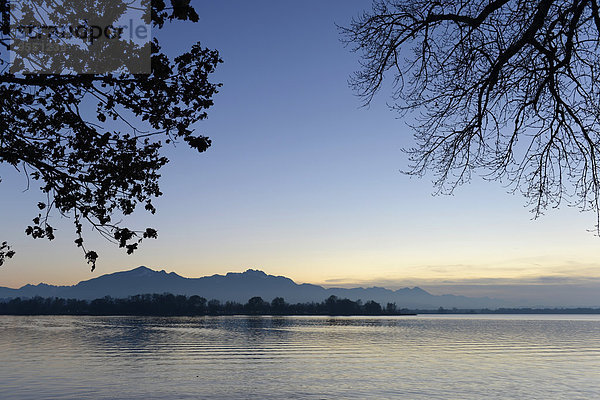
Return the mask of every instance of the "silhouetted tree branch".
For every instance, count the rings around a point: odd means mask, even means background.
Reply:
[[[82,248],[93,271],[98,254],[84,247],[83,228],[86,224],[131,254],[144,238],[157,238],[155,229],[136,230],[123,226],[118,218],[133,213],[139,203],[152,213],[156,211],[152,199],[162,194],[158,185],[159,171],[169,160],[161,154],[162,146],[181,139],[198,152],[204,152],[211,144],[209,137],[194,134],[193,125],[207,117],[206,111],[213,103],[212,98],[220,85],[209,82],[209,76],[221,61],[217,51],[204,48],[198,42],[187,52],[171,59],[161,51],[159,40],[155,38],[138,49],[134,44],[123,43],[124,64],[135,66],[142,61],[137,51],[149,50],[151,74],[107,73],[65,74],[43,74],[26,72],[27,63],[51,62],[60,72],[62,63],[79,63],[75,66],[84,70],[91,67],[84,63],[107,59],[103,46],[95,56],[104,58],[53,57],[50,61],[46,54],[34,54],[19,62],[24,69],[22,74],[6,72],[8,65],[3,61],[4,74],[0,74],[0,163],[9,165],[24,173],[28,179],[38,182],[44,196],[37,205],[39,212],[25,232],[33,238],[54,239],[54,227],[49,223],[52,211],[71,218],[75,225],[76,245]],[[36,0],[37,4],[47,8],[50,16],[57,18],[84,12],[112,12],[110,22],[126,12],[132,3],[98,0],[84,2],[68,1],[58,4],[50,0]],[[159,29],[168,21],[198,21],[198,16],[188,0],[170,0],[168,7],[163,0],[152,0],[148,17],[153,27]],[[9,35],[9,19],[3,17],[0,53],[20,44]],[[4,243],[0,250],[0,264],[15,253]],[[3,16],[8,12],[8,1],[1,0]],[[69,50],[79,54],[77,46],[71,46]],[[95,7],[81,12],[78,7]],[[150,0],[139,0],[147,5]],[[22,14],[32,13],[28,8]]]
[[[375,0],[371,11],[363,13],[347,27],[340,27],[345,42],[362,55],[362,69],[352,77],[351,84],[367,105],[383,85],[385,76],[392,76],[394,108],[402,113],[417,111],[417,121],[413,125],[417,146],[407,150],[411,162],[409,174],[421,176],[428,171],[434,171],[436,185],[440,192],[450,192],[476,172],[488,179],[507,181],[512,189],[526,195],[536,217],[549,206],[558,206],[562,201],[596,213],[599,231],[600,78],[600,16],[597,0],[503,0],[431,1],[409,0]]]

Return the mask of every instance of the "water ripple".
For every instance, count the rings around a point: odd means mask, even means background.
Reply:
[[[0,321],[0,398],[8,400],[47,399],[282,399],[366,398],[379,399],[600,399],[600,317],[485,316],[388,318],[266,317],[133,318],[127,317],[1,317]]]

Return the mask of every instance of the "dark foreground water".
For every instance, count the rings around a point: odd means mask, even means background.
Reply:
[[[76,317],[20,317],[0,316],[0,399],[296,399],[570,399],[600,399],[600,316],[427,316],[405,317],[208,317],[186,318]]]

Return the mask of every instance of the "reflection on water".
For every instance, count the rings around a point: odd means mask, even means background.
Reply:
[[[406,317],[207,317],[185,318],[79,317],[18,317],[0,316],[0,399],[255,399],[389,398],[416,399],[600,399],[600,316],[515,316],[428,316]]]

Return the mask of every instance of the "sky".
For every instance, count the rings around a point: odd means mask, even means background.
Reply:
[[[431,176],[412,178],[400,172],[409,165],[401,149],[415,144],[408,123],[387,107],[391,93],[382,91],[367,108],[348,86],[348,77],[359,68],[359,55],[344,47],[335,24],[344,25],[370,5],[368,1],[195,1],[200,23],[175,23],[157,34],[171,55],[182,53],[198,40],[206,47],[218,49],[223,60],[212,80],[223,84],[208,119],[197,124],[196,131],[209,136],[214,145],[201,155],[182,145],[165,149],[171,161],[163,170],[161,184],[164,195],[155,202],[159,212],[154,216],[141,209],[126,221],[133,226],[158,228],[159,239],[146,242],[130,257],[88,229],[86,240],[100,255],[96,270],[91,273],[74,241],[72,221],[54,215],[58,230],[55,242],[27,238],[23,231],[35,214],[40,193],[28,187],[24,175],[0,165],[0,240],[8,240],[18,254],[0,269],[0,286],[17,287],[27,283],[74,284],[100,275],[143,265],[191,277],[255,269],[305,282],[335,286],[373,285],[389,287],[421,286],[435,293],[478,295],[500,291],[500,296],[520,289],[563,290],[565,297],[580,290],[600,290],[600,238],[588,231],[594,227],[594,215],[569,208],[552,209],[536,221],[519,194],[512,194],[499,182],[488,182],[476,177],[468,184],[460,187],[450,196],[435,196]]]

